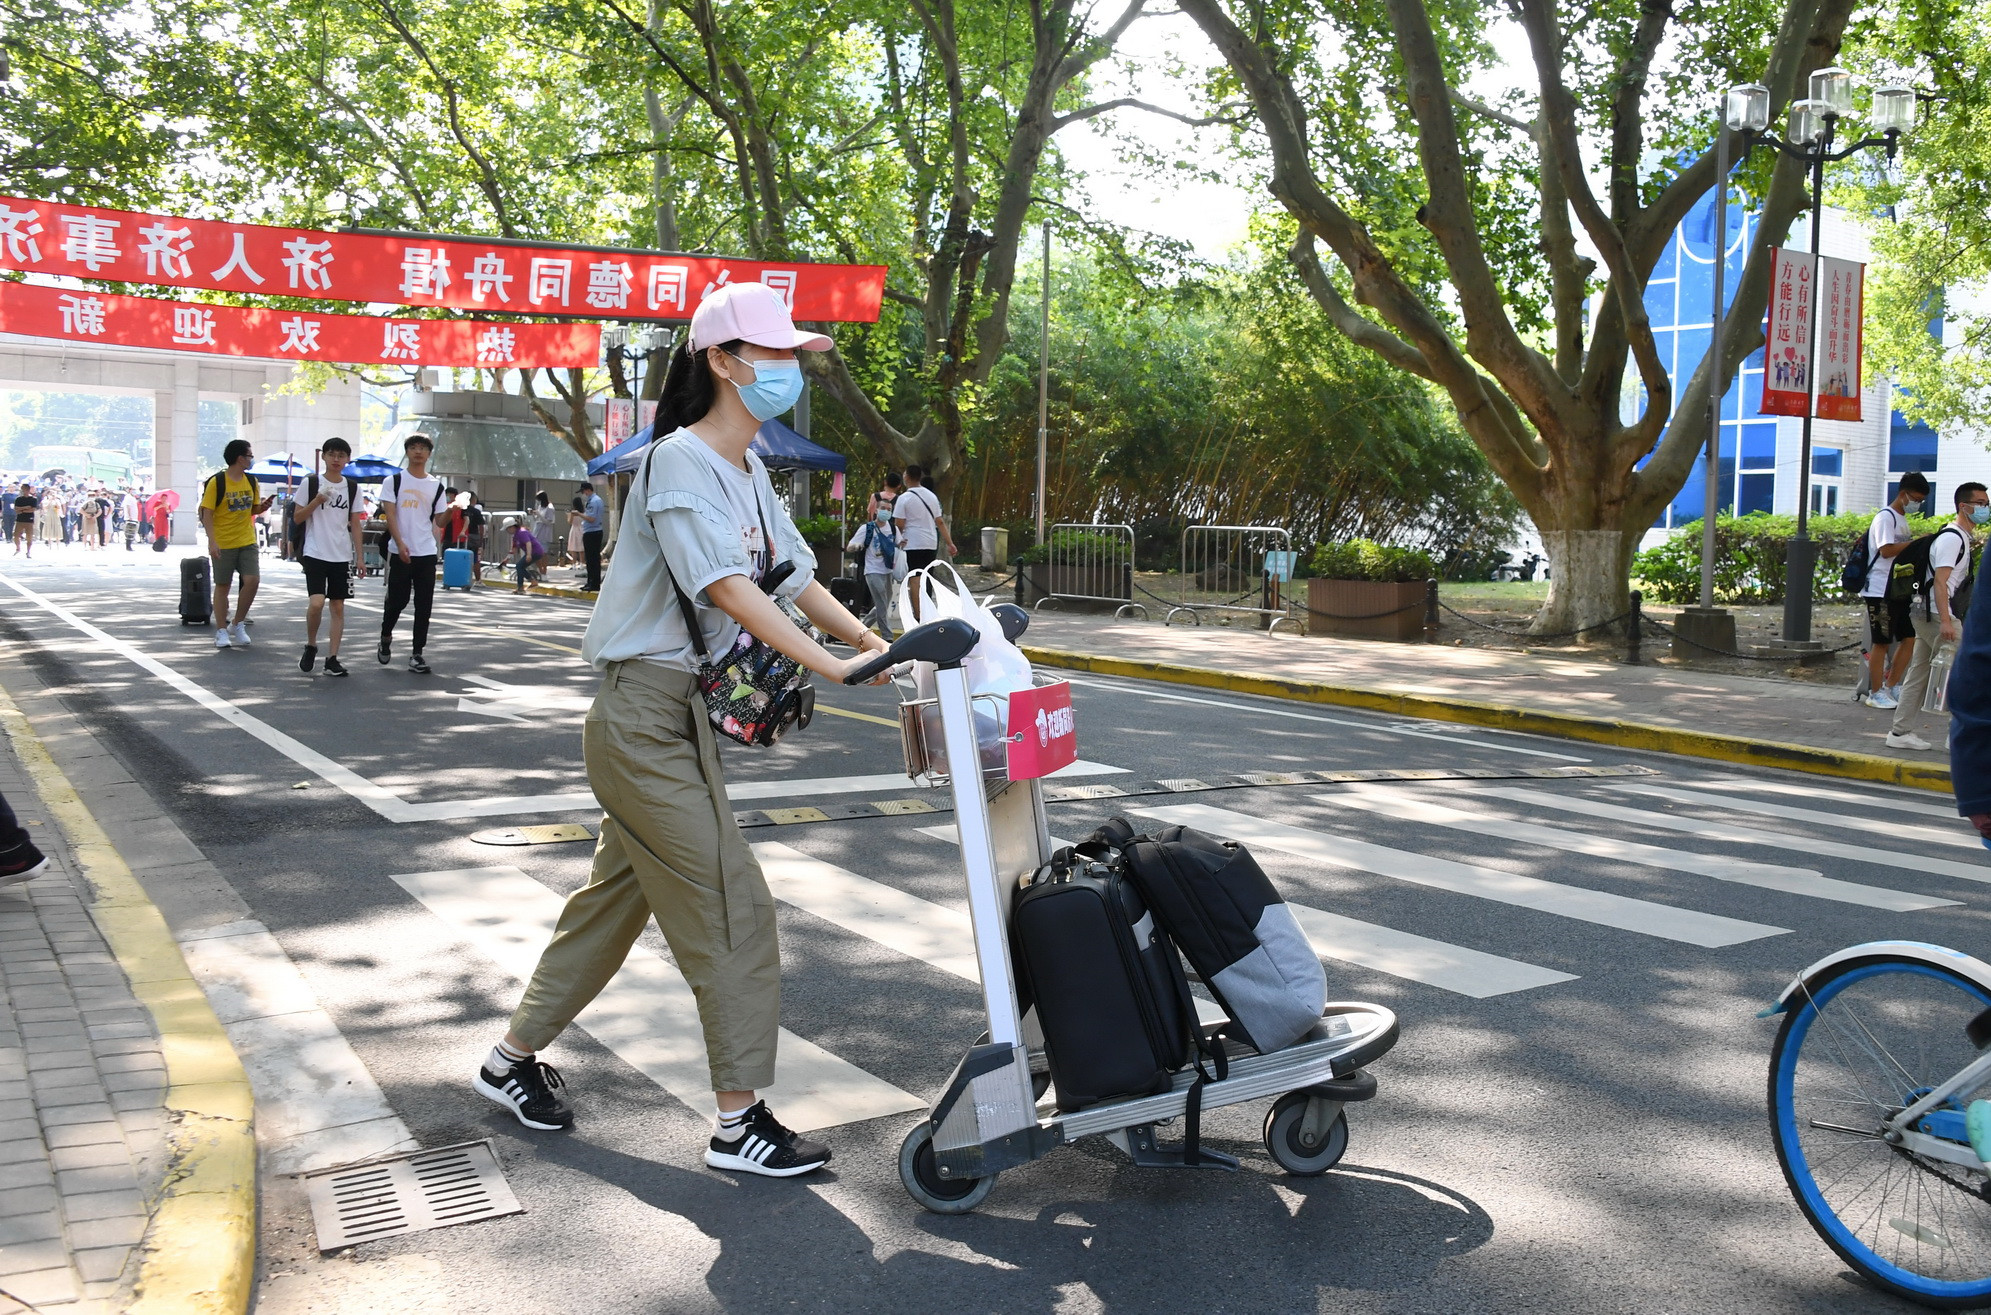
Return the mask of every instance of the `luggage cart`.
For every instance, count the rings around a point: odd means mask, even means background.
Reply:
[[[905,1136],[899,1158],[901,1183],[920,1206],[942,1214],[967,1213],[987,1197],[1000,1171],[1033,1161],[1083,1136],[1104,1135],[1138,1166],[1237,1169],[1238,1160],[1219,1151],[1164,1144],[1157,1126],[1185,1114],[1197,1076],[1193,1068],[1178,1073],[1168,1091],[1061,1112],[1043,1099],[1050,1086],[1048,1065],[1034,1013],[1019,1013],[1008,933],[1009,904],[1019,879],[1050,861],[1052,850],[1041,782],[1012,778],[983,755],[963,662],[980,637],[974,626],[956,618],[919,625],[846,680],[862,684],[906,662],[935,664],[933,715],[916,702],[902,719],[910,774],[941,785],[934,749],[944,749],[956,821],[987,1018],[987,1031],[965,1054],[925,1119]],[[1265,1055],[1219,1038],[1228,1051],[1228,1075],[1200,1087],[1203,1110],[1274,1097],[1263,1131],[1267,1152],[1289,1174],[1314,1177],[1334,1167],[1347,1147],[1345,1105],[1371,1098],[1377,1083],[1363,1068],[1389,1051],[1398,1037],[1398,1021],[1389,1009],[1368,1003],[1329,1003],[1309,1035],[1290,1047]],[[1007,604],[991,609],[1012,641],[1028,623],[1023,609]],[[1006,745],[1015,737],[1007,724],[1000,730]],[[957,769],[965,763],[981,763],[982,771]],[[942,744],[931,743],[936,723]]]

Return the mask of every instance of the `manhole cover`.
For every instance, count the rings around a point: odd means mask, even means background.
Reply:
[[[302,1175],[316,1226],[319,1249],[325,1252],[383,1238],[524,1212],[499,1168],[490,1140],[485,1139],[379,1159]]]
[[[514,846],[569,842],[595,839],[596,833],[593,828],[584,824],[570,823],[495,829],[474,833],[470,838],[473,842],[490,845]]]

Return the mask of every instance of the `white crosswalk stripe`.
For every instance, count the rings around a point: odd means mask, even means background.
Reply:
[[[589,1034],[696,1112],[710,1108],[712,1082],[694,993],[674,965],[639,945],[632,949],[622,969],[576,1020]],[[552,933],[564,902],[560,896],[512,866],[393,875],[392,879],[505,970],[522,981],[528,979]],[[776,1083],[762,1095],[790,1126],[807,1131],[925,1108],[924,1102],[783,1028],[779,1035]]]
[[[1862,808],[1876,807],[1892,811],[1911,813],[1954,822],[1960,819],[1953,802],[1946,805],[1902,796],[1883,788],[1860,792],[1825,788],[1806,783],[1801,785],[1784,781],[1760,780],[1738,777],[1705,778],[1693,783],[1696,787],[1711,786],[1790,796],[1818,802],[1830,801]]]
[[[1475,998],[1486,998],[1574,980],[1575,975],[1358,920],[1287,901],[1301,927],[1318,955]]]
[[[1956,825],[1949,829],[1921,826],[1888,817],[1872,817],[1859,810],[1832,812],[1799,808],[1705,790],[1659,786],[1642,783],[1610,782],[1607,788],[1703,807],[1709,806],[1817,826],[1829,826],[1874,834],[1897,840],[1908,840],[1982,851],[1981,838],[1960,818],[1953,819]]]
[[[1582,854],[1697,874],[1728,882],[1896,912],[1957,905],[1956,901],[1828,878],[1811,869],[1766,864],[1720,855],[1705,855],[1606,836],[1593,835],[1452,807],[1429,797],[1381,787],[1358,785],[1338,793],[1314,795],[1315,800],[1332,806],[1355,808],[1378,814]]]
[[[1691,834],[1728,843],[1773,847],[1805,855],[1831,856],[1928,875],[1937,875],[1991,884],[1991,868],[1862,845],[1842,843],[1816,836],[1766,831],[1732,824],[1678,816],[1579,796],[1512,787],[1475,787],[1472,795],[1499,798],[1537,808],[1555,809],[1608,820]]]
[[[811,856],[780,842],[753,844],[752,848],[775,898],[907,956],[975,984],[980,980],[969,913],[928,901]]]
[[[1688,910],[1373,844],[1350,837],[1293,826],[1206,805],[1180,805],[1136,810],[1166,822],[1190,825],[1252,845],[1435,888],[1637,933],[1712,948],[1788,933],[1788,929]]]

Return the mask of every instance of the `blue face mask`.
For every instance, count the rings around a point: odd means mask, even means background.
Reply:
[[[755,419],[762,421],[770,420],[790,410],[799,398],[804,386],[804,379],[799,362],[794,360],[764,360],[755,362],[743,362],[755,370],[756,376],[753,382],[745,385],[735,385],[742,401]]]
[[[1974,523],[1981,525],[1991,521],[1991,505],[1972,505],[1971,510],[1971,518]]]

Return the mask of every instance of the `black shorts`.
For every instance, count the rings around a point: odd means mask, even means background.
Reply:
[[[333,600],[345,600],[352,597],[351,588],[350,563],[345,561],[329,561],[308,556],[300,556],[309,595],[326,597]]]
[[[913,549],[907,548],[905,552],[909,570],[922,570],[933,564],[937,556],[937,549]]]
[[[1912,597],[1865,598],[1871,639],[1873,644],[1882,646],[1911,640],[1916,636],[1911,616]]]

